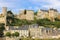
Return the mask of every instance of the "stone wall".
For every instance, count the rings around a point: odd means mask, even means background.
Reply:
[[[30,10],[27,10],[26,13],[26,20],[34,20],[34,11]]]
[[[28,37],[29,32],[27,31],[29,30],[6,30],[8,31],[4,31],[4,35],[8,32],[12,33],[11,34],[15,32],[19,32],[19,37],[23,37],[21,36],[26,37]]]
[[[0,19],[0,23],[5,23],[6,22],[4,17],[1,17]]]

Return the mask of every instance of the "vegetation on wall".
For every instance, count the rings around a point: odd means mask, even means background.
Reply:
[[[37,24],[41,26],[48,27],[53,27],[51,26],[59,28],[60,26],[60,21],[56,20],[54,21],[56,22],[53,22],[48,19],[39,19],[38,21],[37,19]]]

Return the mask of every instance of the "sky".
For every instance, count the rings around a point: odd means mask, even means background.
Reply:
[[[20,12],[20,10],[24,10],[24,9],[37,11],[39,9],[45,9],[43,10],[47,9],[45,10],[52,8],[57,9],[60,13],[60,0],[0,0],[0,13],[2,11],[2,7],[7,7],[8,9],[9,10],[10,10],[15,13],[16,13],[16,14]]]

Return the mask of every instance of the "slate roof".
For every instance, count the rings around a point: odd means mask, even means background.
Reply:
[[[11,26],[10,25],[9,30],[28,30],[29,26],[27,25],[23,26],[21,26],[17,27]]]
[[[16,26],[11,26],[10,25],[9,30],[28,30],[30,26],[31,27],[36,28],[39,26],[36,24],[32,24],[34,25],[25,25],[17,27],[18,26],[14,27]]]
[[[57,9],[50,8],[52,9],[49,10],[53,10],[57,12],[58,12]]]
[[[42,10],[41,8],[41,11],[46,12],[48,12],[48,10]]]
[[[39,27],[38,24],[34,24],[30,25],[30,28],[38,28]]]

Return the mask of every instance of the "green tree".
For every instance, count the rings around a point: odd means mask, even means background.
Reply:
[[[60,19],[56,18],[55,17],[55,21],[60,21]]]
[[[0,37],[3,37],[4,35],[3,31],[5,30],[4,24],[2,22],[0,25]]]
[[[7,11],[6,22],[7,20],[7,25],[10,25],[14,20],[14,13],[13,15],[12,11]]]
[[[37,11],[33,14],[36,15],[37,15]]]
[[[8,31],[5,35],[5,36],[10,37],[11,37],[11,33],[9,32]]]
[[[14,17],[14,13],[13,15],[12,11],[7,11],[7,16],[10,17]]]
[[[4,24],[0,24],[0,31],[6,30],[5,29]]]
[[[15,32],[14,35],[14,36],[18,37],[19,36],[19,32]]]

